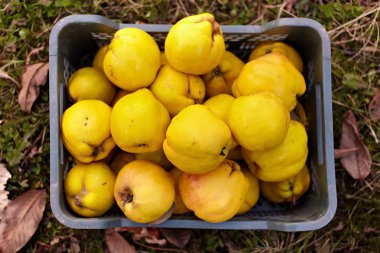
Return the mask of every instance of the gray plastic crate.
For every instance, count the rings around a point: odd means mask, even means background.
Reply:
[[[319,229],[329,223],[334,215],[337,206],[333,148],[332,102],[331,95],[331,73],[330,42],[326,30],[318,23],[310,19],[300,18],[286,18],[273,21],[261,26],[222,26],[225,40],[228,49],[245,60],[257,43],[265,41],[283,41],[295,47],[301,53],[304,63],[304,74],[308,88],[306,94],[300,99],[306,111],[309,122],[309,157],[307,162],[311,171],[312,183],[310,188],[306,195],[302,197],[295,207],[284,205],[273,205],[260,198],[258,204],[248,213],[222,223],[210,223],[203,221],[192,215],[175,215],[164,223],[157,225],[140,224],[132,222],[125,217],[119,209],[115,206],[103,216],[98,218],[87,218],[81,217],[72,212],[66,203],[63,190],[63,182],[69,167],[69,156],[63,145],[60,135],[60,126],[62,113],[69,105],[67,98],[65,86],[70,76],[76,69],[90,64],[96,50],[110,41],[116,30],[126,27],[135,27],[145,30],[153,36],[159,45],[163,49],[165,37],[172,25],[124,24],[116,23],[104,17],[95,15],[73,15],[60,20],[54,27],[50,35],[49,50],[50,71],[49,75],[50,93],[50,193],[51,207],[56,218],[67,227],[86,229],[101,229],[113,227],[138,227],[143,226],[177,228],[212,229],[260,229],[284,231],[302,231]]]

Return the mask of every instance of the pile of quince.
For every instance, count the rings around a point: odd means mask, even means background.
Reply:
[[[305,164],[308,155],[307,134],[305,127],[305,114],[297,100],[307,89],[302,72],[302,58],[294,48],[281,42],[266,42],[256,46],[245,63],[231,52],[227,51],[221,28],[212,15],[205,13],[184,18],[170,29],[165,41],[165,51],[161,52],[155,40],[146,32],[137,28],[124,28],[116,32],[111,42],[99,50],[95,56],[92,66],[79,69],[70,78],[67,85],[67,93],[73,104],[65,110],[62,119],[61,135],[64,145],[76,162],[65,177],[64,188],[67,201],[74,212],[86,217],[95,217],[105,214],[116,203],[130,220],[140,223],[159,223],[173,215],[193,212],[199,218],[209,222],[222,222],[248,211],[257,203],[260,193],[268,200],[275,203],[294,202],[306,192],[310,183],[309,171]],[[291,114],[293,110],[298,112],[298,120],[292,119]]]

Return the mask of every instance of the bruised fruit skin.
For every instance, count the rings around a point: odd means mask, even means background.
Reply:
[[[245,64],[238,78],[234,82],[232,86],[232,92],[235,97],[250,95],[266,91],[274,93],[282,99],[290,112],[295,108],[297,101],[297,97],[305,93],[306,89],[306,85],[304,77],[302,75],[286,57],[278,53],[270,53],[249,62]]]
[[[64,181],[65,197],[71,209],[78,214],[85,217],[96,217],[100,216],[109,210],[112,206],[114,202],[113,191],[115,183],[115,177],[113,173],[107,165],[107,164],[100,162],[92,162],[94,163],[83,164],[79,164],[73,167],[68,173]]]
[[[234,81],[239,75],[245,63],[239,59],[239,58],[229,51],[225,51],[225,53],[220,64],[215,68],[211,71],[202,76],[205,82],[206,88],[206,93],[207,97],[211,97],[215,96],[219,94],[228,94],[232,95],[232,85]]]
[[[108,156],[115,146],[115,143],[111,135],[110,129],[111,107],[99,100],[83,100],[74,104],[64,111],[62,118],[62,122],[61,135],[64,145],[71,155],[80,162],[85,163],[102,160]]]
[[[303,70],[303,64],[302,59],[300,55],[294,48],[287,44],[282,42],[265,42],[258,44],[250,54],[249,59],[249,61],[256,59],[264,55],[271,53],[278,53],[284,55],[301,73]]]
[[[170,162],[179,169],[185,172],[197,174],[205,173],[214,169],[226,158],[233,142],[230,130],[225,122],[217,116],[209,109],[203,105],[190,105],[177,114],[172,120],[167,130],[163,146],[165,154]]]
[[[170,29],[165,41],[165,55],[167,60],[171,66],[179,71],[189,74],[196,75],[201,75],[210,71],[219,65],[223,57],[225,50],[225,45],[222,32],[220,26],[215,20],[214,15],[207,13],[203,13],[201,14],[189,16],[184,18],[179,21]]]
[[[169,65],[164,65],[166,66],[162,66],[158,73],[156,78],[150,88],[153,94],[165,107],[173,118],[176,114],[184,108],[190,105],[194,104],[198,104],[202,103],[205,96],[205,88],[203,80],[198,76],[191,75],[180,72],[176,70]]]
[[[249,151],[246,149],[242,148],[242,152],[244,159],[248,165],[251,172],[261,180],[269,182],[278,182],[294,176],[299,173],[304,166],[308,155],[308,148],[307,144],[308,138],[305,127],[299,122],[291,120],[287,134],[284,140],[280,145],[270,149],[262,151]]]
[[[170,116],[165,108],[152,94],[149,90],[145,88],[124,96],[116,103],[112,110],[111,117],[111,121],[110,125],[112,136],[118,146],[123,150],[127,152],[134,153],[154,152],[162,149],[162,143],[165,137],[165,133],[170,121]]]
[[[151,162],[143,160],[136,160],[129,163],[123,167],[117,176],[114,191],[114,196],[119,207],[123,212],[127,218],[135,222],[142,223],[148,223],[156,221],[164,215],[173,205],[175,196],[175,192],[174,181],[170,173],[166,172],[162,167]]]
[[[248,189],[248,182],[240,169],[240,166],[235,162],[231,160],[225,160],[215,169],[207,173],[200,175],[184,173],[180,176],[178,184],[180,193],[183,201],[188,208],[193,211],[196,216],[208,222],[222,222],[228,220],[234,216],[242,205],[245,199]]]
[[[153,38],[143,30],[136,28],[129,27],[118,30],[114,35],[114,37],[108,47],[108,49],[104,58],[103,67],[105,73],[109,80],[120,88],[125,90],[132,91],[149,86],[153,81],[161,65],[161,59],[159,47]]]
[[[183,172],[177,168],[173,166],[169,171],[173,178],[175,182],[175,203],[174,214],[183,214],[190,211],[183,202],[183,201],[179,192],[178,185],[179,178]]]
[[[292,177],[288,179],[278,182],[267,182],[261,181],[260,185],[262,193],[266,199],[272,202],[277,203],[289,202],[295,204],[295,201],[299,199],[308,189],[310,185],[310,174],[306,164],[299,173]]]

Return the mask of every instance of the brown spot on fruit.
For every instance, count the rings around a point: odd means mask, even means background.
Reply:
[[[75,205],[79,207],[83,207],[82,204],[82,196],[79,194],[74,197],[74,201]]]
[[[127,187],[123,190],[125,191],[120,192],[119,195],[120,199],[122,200],[123,206],[127,204],[132,202],[133,200],[133,196],[134,198],[132,190],[128,187]]]
[[[270,54],[272,51],[272,49],[268,49],[270,48],[266,49],[265,50],[265,54]]]
[[[103,150],[101,146],[97,146],[95,147],[94,147],[93,151],[92,156],[96,157],[99,153],[103,152]]]
[[[226,156],[227,154],[225,152],[226,147],[223,147],[220,153],[218,154],[221,156]]]
[[[212,74],[214,77],[217,76],[221,76],[222,74],[222,73],[219,67],[217,67],[213,69]]]

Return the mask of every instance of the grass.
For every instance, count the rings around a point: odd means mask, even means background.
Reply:
[[[338,209],[332,222],[323,229],[311,232],[286,233],[270,231],[195,231],[187,249],[194,252],[216,252],[227,251],[229,244],[238,252],[326,252],[335,251],[376,252],[380,247],[379,235],[380,231],[380,145],[376,142],[380,137],[380,123],[371,122],[368,115],[367,104],[380,85],[379,21],[380,11],[378,1],[323,1],[299,0],[290,8],[293,1],[268,0],[264,1],[208,1],[173,1],[164,0],[126,1],[98,0],[88,1],[84,4],[74,0],[43,0],[37,1],[15,0],[5,0],[0,5],[0,50],[0,68],[18,81],[27,56],[32,49],[44,45],[45,49],[39,55],[32,58],[33,61],[48,60],[48,40],[50,31],[55,22],[67,15],[78,13],[92,13],[106,16],[118,22],[173,23],[180,18],[189,14],[207,11],[215,14],[217,20],[224,24],[261,24],[278,17],[308,17],[316,20],[326,27],[331,38],[332,60],[334,135],[335,146],[338,146],[341,130],[342,115],[349,109],[353,110],[359,123],[360,134],[372,154],[373,163],[371,175],[364,181],[353,181],[336,160],[336,170],[338,201]],[[5,163],[13,178],[8,181],[7,188],[12,198],[31,188],[49,188],[49,146],[48,85],[44,85],[30,115],[21,112],[17,103],[17,98],[20,87],[9,81],[0,79],[0,162]],[[82,252],[103,252],[105,248],[103,230],[73,230],[60,225],[52,214],[48,203],[42,221],[36,233],[22,251],[27,252],[47,249],[46,245],[58,236],[62,239],[48,251],[69,250],[71,237],[78,239]],[[137,246],[140,250],[151,251],[144,247]],[[30,155],[33,148],[38,154]]]

